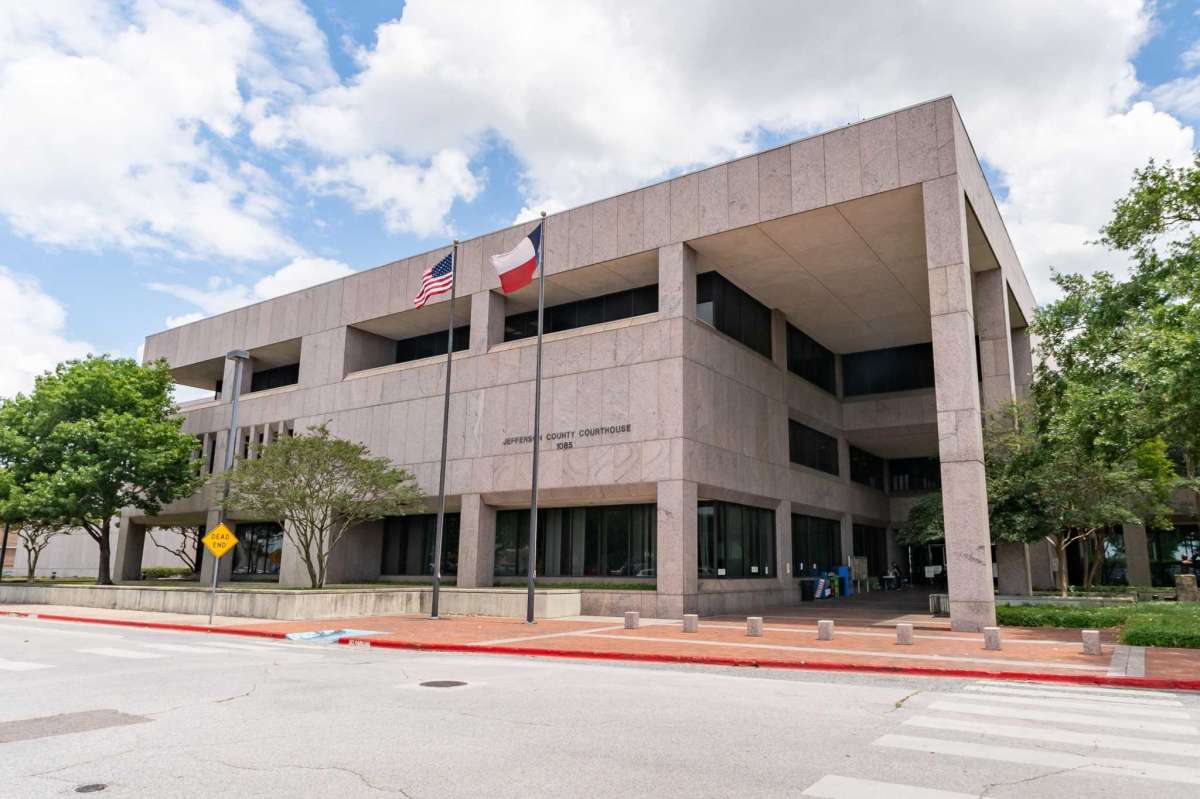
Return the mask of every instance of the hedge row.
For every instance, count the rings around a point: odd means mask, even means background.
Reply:
[[[1150,602],[1075,608],[1040,605],[1012,606],[997,607],[998,623],[1008,626],[1082,628],[1094,629],[1121,627],[1120,642],[1128,645],[1188,648],[1200,648],[1200,605],[1165,602]]]

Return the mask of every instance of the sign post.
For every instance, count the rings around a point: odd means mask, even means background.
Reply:
[[[238,540],[234,534],[224,522],[222,522],[209,531],[201,540],[212,556],[214,560],[212,572],[212,580],[210,592],[210,602],[209,625],[211,626],[213,622],[216,589],[220,558],[237,544]]]

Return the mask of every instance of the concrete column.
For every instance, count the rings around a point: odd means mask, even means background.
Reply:
[[[200,585],[205,586],[210,586],[212,581],[212,571],[214,560],[205,546],[201,545],[201,556]],[[232,573],[234,554],[231,550],[215,562],[219,563],[218,580],[223,583],[229,580]],[[204,527],[205,533],[217,525],[222,520],[218,509],[208,511]],[[234,523],[226,522],[231,529],[235,529]]]
[[[849,565],[849,559],[854,553],[853,528],[853,520],[851,514],[847,513],[843,513],[840,518],[840,533],[841,559],[840,565]]]
[[[482,291],[471,294],[471,337],[469,351],[470,355],[484,354],[490,347],[504,341],[505,301],[503,294],[491,291]]]
[[[222,402],[232,403],[232,389],[235,370],[235,361],[231,359],[225,359],[221,395]],[[254,369],[254,359],[248,359],[243,366],[241,393],[243,395],[250,391],[252,377]]]
[[[381,572],[384,520],[376,520],[357,525],[349,530],[331,551],[327,567],[326,584],[356,582],[367,582],[377,580]],[[307,572],[303,577],[307,585]]]
[[[657,614],[659,618],[677,618],[683,614],[698,611],[698,550],[697,512],[698,494],[696,482],[673,480],[657,482]]]
[[[794,576],[791,569],[793,557],[792,548],[791,521],[791,503],[787,500],[783,500],[778,503],[775,512],[776,542],[776,578],[782,588],[795,588]]]
[[[996,546],[998,574],[998,592],[1003,595],[1032,596],[1033,585],[1029,548],[1024,542],[998,542]]]
[[[285,532],[282,545],[280,568],[278,584],[279,588],[299,588],[310,587],[312,583],[300,549],[293,544]],[[225,561],[230,556],[226,556],[221,559]]]
[[[981,370],[981,392],[982,406],[985,413],[990,413],[1014,401],[1016,395],[1007,285],[1001,269],[994,269],[975,274],[973,304],[977,334],[979,338],[979,358]]]
[[[1044,539],[1040,539],[1027,545],[1029,554],[1031,577],[1031,585],[1034,590],[1053,590],[1057,589],[1055,574],[1057,560],[1055,551],[1052,544]]]
[[[787,322],[785,314],[777,309],[771,309],[771,330],[772,360],[779,369],[787,372]]]
[[[140,580],[146,533],[146,526],[135,522],[128,516],[122,515],[115,548],[115,561],[112,571],[113,578],[117,581],[133,581]]]
[[[1014,382],[1018,399],[1028,399],[1033,379],[1033,341],[1028,328],[1020,328],[1012,331],[1011,343],[1014,371]]]
[[[1127,568],[1126,566],[1127,582],[1131,585],[1148,586],[1152,584],[1148,543],[1145,527],[1141,525],[1123,525],[1123,531]]]
[[[951,624],[953,630],[976,631],[996,624],[986,487],[983,459],[981,400],[976,372],[975,333],[967,239],[965,198],[956,174],[923,183],[924,216],[935,372],[935,388],[945,524]]]
[[[464,494],[461,498],[457,586],[466,588],[487,587],[494,584],[495,526],[495,509],[484,503],[480,494]]]
[[[696,252],[684,243],[675,243],[658,248],[659,279],[658,287],[659,297],[659,312],[662,319],[681,317],[688,319],[696,319]]]

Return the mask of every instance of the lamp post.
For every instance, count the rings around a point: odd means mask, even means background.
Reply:
[[[225,505],[230,491],[230,476],[234,463],[237,432],[238,408],[245,364],[251,359],[249,353],[244,350],[233,350],[227,353],[226,358],[234,361],[234,372],[232,382],[232,394],[230,420],[224,462],[224,474],[221,504],[219,508],[220,522],[224,522],[226,515]],[[212,559],[212,580],[211,585],[209,623],[211,627],[215,606],[215,594],[218,583],[219,559],[209,554]]]

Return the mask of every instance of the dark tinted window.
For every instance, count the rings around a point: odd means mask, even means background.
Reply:
[[[883,491],[885,487],[885,460],[871,453],[853,446],[849,446],[850,472],[851,480],[855,482]]]
[[[847,354],[842,357],[843,375],[843,389],[846,396],[891,392],[934,387],[933,351],[930,342],[906,346]]]
[[[815,572],[825,573],[843,564],[842,560],[840,536],[840,524],[838,520],[799,514],[792,514],[793,570],[795,576],[811,575]]]
[[[400,517],[389,517],[384,520],[384,533],[381,569],[382,575],[432,575],[435,550],[437,515],[433,513]],[[448,513],[444,517],[442,561],[442,575],[456,575],[457,569],[460,515]]]
[[[789,446],[791,462],[821,470],[834,475],[839,474],[838,450],[837,439],[793,420],[789,420]]]
[[[651,285],[544,308],[544,333],[551,333],[656,312],[658,308],[658,284]],[[537,312],[535,310],[506,316],[504,341],[508,341],[537,336]]]
[[[652,504],[540,509],[538,520],[537,575],[545,577],[635,577],[650,578],[656,576],[656,506]],[[529,510],[505,510],[497,512],[496,523],[494,574],[501,577],[527,575],[528,558]]]
[[[703,578],[764,578],[773,576],[775,569],[775,534],[774,511],[766,509],[725,502],[705,501],[698,504],[698,577]]]
[[[888,483],[890,492],[931,491],[941,489],[940,464],[937,458],[924,457],[920,458],[893,459],[888,462],[889,479]]]
[[[399,363],[446,354],[448,339],[445,330],[397,341],[395,362]],[[455,353],[469,349],[470,325],[464,325],[454,329],[453,335]]]
[[[279,524],[272,522],[236,523],[235,532],[238,541],[233,553],[233,573],[243,575],[264,575],[275,576],[279,575],[283,542],[283,531]]]
[[[291,385],[298,383],[299,369],[299,364],[297,363],[254,372],[251,378],[251,392],[266,390]]]
[[[787,365],[789,370],[830,393],[836,393],[836,371],[834,354],[796,327],[787,324]]]
[[[716,272],[706,272],[697,276],[697,317],[710,324],[718,330],[768,358],[772,358],[770,309],[761,303]]]
[[[854,552],[855,556],[866,556],[868,565],[868,575],[874,577],[884,576],[888,570],[886,529],[867,525],[855,524],[853,528]]]

